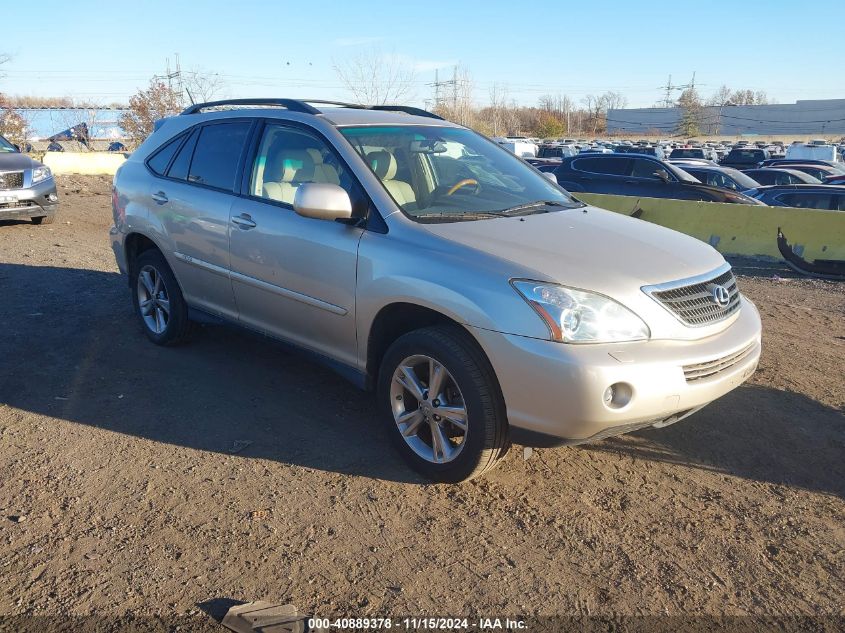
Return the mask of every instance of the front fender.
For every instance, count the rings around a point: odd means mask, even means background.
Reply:
[[[433,310],[465,326],[530,337],[547,339],[549,335],[547,327],[528,304],[518,294],[509,283],[510,278],[520,276],[522,272],[518,266],[512,266],[486,253],[466,247],[446,248],[435,239],[402,240],[392,230],[389,234],[365,233],[359,245],[357,290],[356,295],[356,325],[359,344],[359,362],[365,365],[367,356],[366,347],[371,326],[379,312],[388,305],[396,303],[414,304]]]

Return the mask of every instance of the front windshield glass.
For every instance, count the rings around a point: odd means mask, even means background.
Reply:
[[[726,174],[730,176],[737,184],[741,190],[745,190],[757,187],[761,184],[741,171],[731,168],[724,168]]]
[[[4,137],[0,136],[0,153],[11,153],[19,151],[15,147],[15,146],[5,139]]]
[[[476,133],[466,129],[434,126],[341,127],[343,134],[369,166],[401,209],[411,217],[426,221],[447,221],[470,220],[519,214],[539,213],[584,206],[510,153]]]
[[[691,174],[679,167],[665,162],[665,167],[675,175],[679,181],[693,183],[700,183],[700,181],[691,175]]]

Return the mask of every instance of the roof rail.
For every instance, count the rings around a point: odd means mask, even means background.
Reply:
[[[304,99],[303,102],[309,104],[313,104],[332,105],[355,109],[362,109],[378,111],[391,111],[402,112],[413,115],[444,120],[439,116],[426,110],[410,106],[394,105],[370,105],[356,104],[337,101]]]
[[[203,110],[215,107],[230,106],[282,106],[289,110],[299,112],[310,114],[320,114],[319,110],[310,106],[304,101],[293,99],[259,98],[231,99],[201,103],[192,105],[180,113],[183,115],[195,114]]]
[[[394,111],[403,112],[410,115],[421,116],[441,120],[445,120],[438,115],[432,112],[423,109],[410,106],[392,105],[375,105],[373,106],[365,106],[369,109],[383,111]]]
[[[327,100],[311,99],[261,98],[247,99],[231,99],[195,104],[185,109],[181,114],[185,115],[194,114],[208,108],[227,106],[282,106],[289,110],[309,114],[318,114],[322,112],[309,104],[317,104],[331,106],[337,106],[346,108],[382,111],[403,112],[407,114],[443,120],[440,116],[420,108],[398,105],[366,105]]]

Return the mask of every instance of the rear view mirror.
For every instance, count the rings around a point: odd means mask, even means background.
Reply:
[[[410,143],[410,151],[413,153],[445,153],[447,149],[446,145],[442,141],[430,139],[424,140],[415,140]]]
[[[552,172],[542,172],[543,176],[544,176],[549,180],[555,184],[558,184],[555,174]]]
[[[652,174],[665,183],[670,182],[670,178],[668,172],[664,169],[658,169]]]
[[[348,193],[338,185],[326,183],[306,183],[299,186],[295,194],[293,206],[296,213],[301,216],[310,218],[330,221],[335,220],[349,219],[352,215],[352,204]]]

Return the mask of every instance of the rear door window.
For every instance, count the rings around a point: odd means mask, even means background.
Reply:
[[[782,194],[776,198],[778,201],[787,206],[799,208],[811,208],[828,210],[835,207],[832,206],[834,196],[830,194],[818,192],[797,192]]]
[[[241,155],[252,123],[245,122],[218,123],[207,125],[201,128],[188,173],[187,181],[229,191],[234,191]]]
[[[629,159],[625,158],[607,157],[609,158],[583,158],[573,161],[573,169],[596,174],[601,174],[619,176],[625,175],[628,167]]]
[[[643,159],[632,158],[633,167],[630,176],[637,178],[643,178],[655,180],[660,180],[656,173],[659,169],[663,169],[659,163]]]

